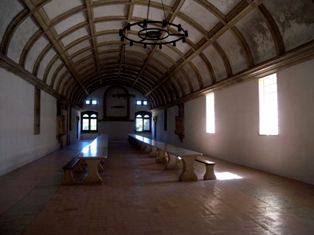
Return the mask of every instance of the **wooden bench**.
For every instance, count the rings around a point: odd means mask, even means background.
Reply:
[[[216,179],[216,177],[214,171],[215,162],[209,161],[210,160],[201,159],[198,158],[194,160],[203,164],[205,164],[206,169],[203,179],[206,180],[212,180]]]
[[[71,185],[76,183],[73,173],[74,168],[79,164],[80,160],[78,157],[74,157],[65,165],[64,165],[62,169],[63,169],[64,173],[63,184],[66,185]]]

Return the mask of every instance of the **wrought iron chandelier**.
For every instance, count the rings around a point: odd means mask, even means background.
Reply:
[[[148,45],[158,45],[161,50],[163,44],[172,44],[174,47],[178,41],[186,42],[186,38],[188,37],[188,31],[183,29],[183,27],[179,24],[168,22],[165,16],[165,11],[163,1],[161,0],[164,15],[164,19],[162,21],[150,20],[149,21],[150,0],[148,2],[147,15],[146,19],[133,23],[127,23],[126,26],[119,30],[119,35],[122,42],[126,40],[129,41],[129,45],[133,47],[133,44],[143,44],[145,49]]]

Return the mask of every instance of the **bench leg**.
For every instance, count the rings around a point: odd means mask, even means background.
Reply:
[[[90,184],[98,183],[102,183],[103,180],[102,179],[99,174],[98,169],[98,168],[100,164],[100,160],[96,159],[92,159],[90,160],[86,160],[87,165],[87,169],[88,173],[85,179],[84,180],[85,183],[92,183]]]
[[[167,161],[165,167],[165,169],[172,169],[177,167],[177,156],[173,155],[168,153],[168,156]]]
[[[63,182],[61,182],[65,185],[71,185],[75,184],[75,181],[72,170],[64,170],[64,175]]]
[[[214,165],[207,165],[206,167],[206,171],[204,176],[203,179],[206,180],[212,180],[216,179],[216,177],[214,171]]]
[[[194,167],[193,165],[196,158],[196,156],[184,156],[186,157],[182,157],[183,167],[182,172],[179,178],[179,181],[197,181],[198,179],[194,171]]]
[[[167,153],[163,150],[158,150],[156,156],[156,163],[160,163],[165,164],[167,161]]]

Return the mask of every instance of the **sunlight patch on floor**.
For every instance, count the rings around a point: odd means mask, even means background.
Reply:
[[[229,180],[242,179],[243,177],[233,173],[229,172],[215,172],[215,173],[217,180]]]

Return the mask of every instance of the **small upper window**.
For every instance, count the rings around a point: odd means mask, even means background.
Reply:
[[[144,106],[148,105],[148,101],[144,100],[137,100],[136,103],[136,105],[140,106]]]
[[[86,99],[85,102],[86,105],[97,105],[98,103],[99,102],[95,99]]]

